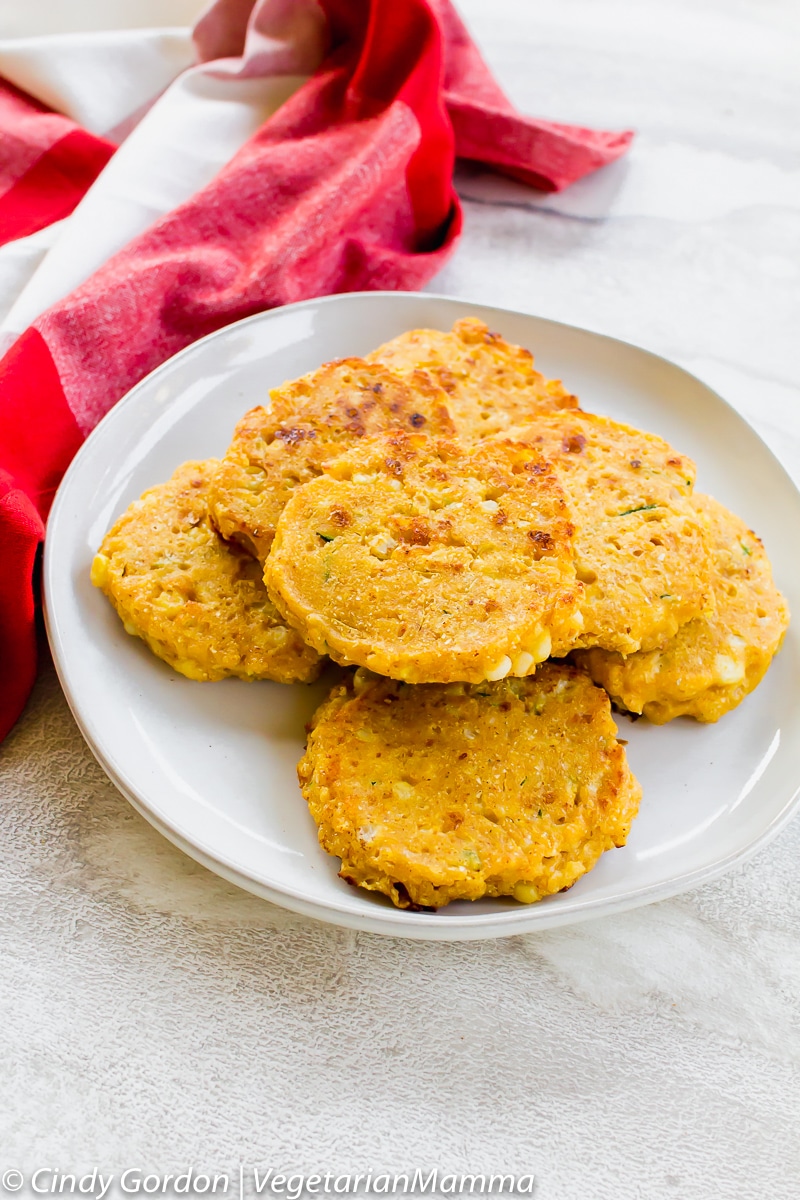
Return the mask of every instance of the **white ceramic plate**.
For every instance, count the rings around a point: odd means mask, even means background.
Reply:
[[[569,891],[530,907],[496,900],[454,904],[437,914],[398,911],[382,898],[351,888],[337,878],[338,862],[323,853],[296,781],[295,767],[303,749],[305,723],[324,694],[324,683],[307,687],[233,681],[202,685],[185,680],[152,656],[141,641],[126,634],[107,601],[88,581],[92,555],[113,519],[146,488],[167,478],[182,460],[222,454],[236,421],[246,409],[265,400],[267,389],[335,357],[362,354],[402,331],[421,326],[447,328],[461,315],[476,314],[513,341],[532,348],[543,372],[563,378],[587,408],[661,434],[698,462],[698,486],[735,509],[764,537],[779,583],[800,615],[800,574],[796,552],[800,497],[782,468],[749,426],[705,385],[673,364],[625,343],[539,318],[430,295],[370,293],[310,301],[247,319],[195,343],[142,381],[106,417],[79,452],[61,486],[49,521],[44,571],[47,625],[57,669],[73,713],[98,760],[132,804],[166,836],[207,867],[274,902],[316,917],[369,931],[423,938],[456,939],[509,935],[617,911],[666,897],[713,878],[756,849],[787,820],[796,804],[800,782],[800,639],[794,629],[762,686],[737,710],[712,727],[681,720],[660,728],[619,718],[632,766],[644,787],[643,803],[626,848],[611,852]]]

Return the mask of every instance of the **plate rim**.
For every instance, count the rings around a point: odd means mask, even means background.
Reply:
[[[262,311],[223,326],[188,345],[144,376],[109,410],[82,443],[60,482],[47,520],[42,573],[42,591],[44,623],[57,675],[75,722],[99,765],[134,809],[179,850],[224,879],[283,908],[336,925],[387,936],[436,941],[463,941],[511,936],[577,923],[626,911],[675,896],[719,878],[739,864],[744,864],[777,836],[793,817],[800,801],[800,777],[779,810],[755,838],[723,858],[615,898],[589,897],[561,910],[525,905],[516,910],[442,917],[440,913],[423,913],[375,906],[375,912],[357,912],[336,901],[320,900],[292,886],[265,883],[248,875],[152,809],[123,770],[101,746],[102,738],[92,730],[92,719],[70,687],[50,598],[58,590],[51,587],[52,557],[50,529],[58,520],[72,481],[108,423],[136,402],[137,393],[157,381],[158,377],[211,342],[244,327],[265,322],[288,311],[334,305],[353,300],[399,299],[440,302],[525,319],[531,319],[628,349],[667,366],[703,388],[755,437],[800,504],[800,488],[748,419],[714,389],[678,363],[636,343],[545,316],[435,292],[366,291],[333,294]]]

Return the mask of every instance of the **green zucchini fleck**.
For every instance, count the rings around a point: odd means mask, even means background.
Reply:
[[[652,510],[659,507],[657,504],[653,503],[634,507],[617,514],[619,516],[629,515],[636,512]]]

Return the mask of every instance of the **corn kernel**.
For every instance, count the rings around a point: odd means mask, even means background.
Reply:
[[[490,670],[486,672],[486,679],[490,681],[496,681],[505,678],[511,670],[512,664],[510,657],[506,655]]]
[[[540,893],[534,884],[526,882],[520,882],[515,885],[513,895],[516,900],[522,903],[528,904],[536,902],[540,899]]]
[[[548,631],[543,631],[538,638],[529,644],[529,650],[533,657],[534,661],[539,662],[546,660],[550,655],[552,648],[552,640]]]

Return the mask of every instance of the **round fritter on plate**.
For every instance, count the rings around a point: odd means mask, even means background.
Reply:
[[[545,664],[531,677],[488,684],[408,685],[359,671],[347,683],[336,688],[315,715],[306,752],[298,767],[298,776],[325,851],[342,859],[341,876],[348,882],[387,894],[397,906],[439,907],[457,899],[475,900],[485,896],[510,896],[527,904],[566,888],[591,869],[604,851],[625,844],[642,792],[630,770],[612,718],[608,698],[584,673],[565,665]]]
[[[208,481],[218,461],[184,463],[166,483],[150,489],[119,518],[104,539],[92,566],[92,582],[105,592],[121,618],[128,633],[141,637],[155,654],[185,676],[202,682],[233,676],[248,680],[268,679],[286,683],[315,679],[323,661],[280,617],[266,593],[259,564],[241,548],[225,543],[210,525],[207,512]]]
[[[695,465],[660,438],[603,417],[585,413],[544,414],[509,434],[535,446],[552,462],[574,511],[577,530],[575,541],[576,569],[585,591],[580,607],[585,622],[575,647],[597,646],[625,654],[661,646],[686,622],[714,610],[710,552],[706,523],[689,501],[695,478]]]
[[[252,408],[238,424],[230,446],[212,482],[210,506],[211,518],[223,537],[238,541],[263,561],[269,551],[279,515],[295,488],[320,474],[323,461],[357,443],[364,436],[395,428],[437,435],[452,436],[454,429],[444,393],[426,374],[413,372],[405,379],[378,364],[369,364],[356,357],[327,363],[314,372],[271,390],[271,406]]]
[[[534,359],[529,351],[505,341],[500,334],[491,332],[486,324],[475,318],[465,318],[455,323],[451,332],[423,329],[408,331],[367,355],[369,361],[382,362],[402,374],[423,368],[445,391],[460,437],[472,441],[528,420],[535,412],[578,408],[578,399],[565,390],[560,381],[547,379],[534,368]]]
[[[265,580],[278,609],[321,654],[411,682],[471,681],[527,674],[551,653],[562,653],[575,641],[580,623],[578,604],[581,590],[574,575],[571,516],[554,471],[533,448],[513,442],[480,443],[470,451],[460,443],[398,433],[376,436],[328,465],[323,475],[296,491],[282,513],[265,571]]]
[[[660,650],[637,653],[627,657],[594,649],[576,655],[597,683],[601,684],[621,707],[644,715],[658,725],[685,714],[703,722],[713,722],[734,708],[759,684],[781,644],[789,622],[788,606],[774,583],[768,558],[760,540],[742,521],[713,498],[697,494],[692,499],[697,509],[708,518],[712,532],[713,564],[712,580],[716,599],[716,611],[710,617],[689,622]]]

